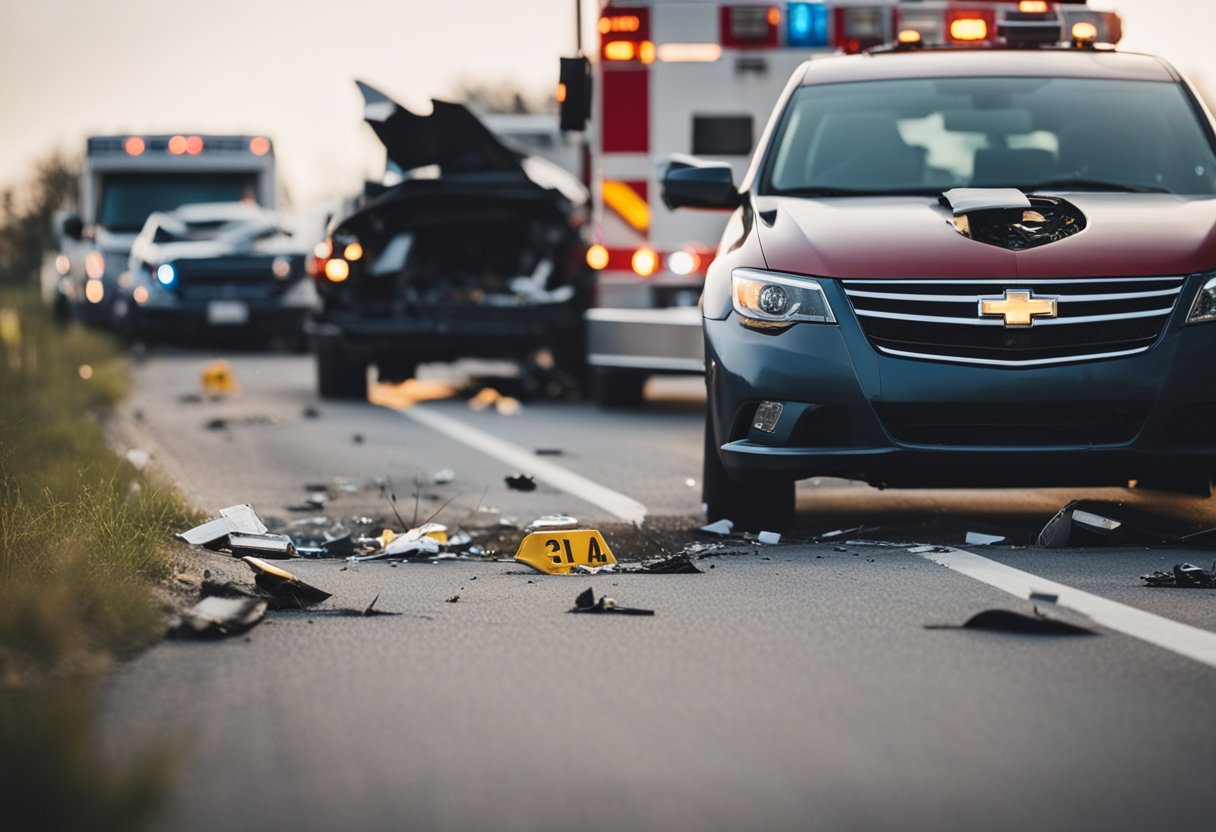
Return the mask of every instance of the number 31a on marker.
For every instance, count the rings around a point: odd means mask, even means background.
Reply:
[[[609,547],[600,532],[596,530],[571,530],[558,533],[540,532],[528,535],[521,541],[515,560],[547,574],[569,574],[575,566],[600,567],[617,562]]]

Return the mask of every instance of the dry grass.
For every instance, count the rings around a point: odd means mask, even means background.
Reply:
[[[40,829],[134,829],[144,824],[162,791],[165,769],[159,752],[119,770],[103,761],[94,733],[92,675],[113,656],[128,655],[158,638],[164,625],[152,589],[171,570],[166,544],[171,531],[190,525],[195,517],[175,494],[158,490],[106,445],[100,420],[126,391],[125,356],[108,336],[75,327],[57,327],[31,291],[0,294],[0,796],[18,819],[28,810]]]

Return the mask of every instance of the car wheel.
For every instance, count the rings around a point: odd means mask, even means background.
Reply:
[[[706,411],[702,490],[708,520],[730,519],[734,524],[734,531],[784,531],[793,525],[795,513],[795,485],[793,481],[781,479],[760,483],[739,483],[731,479],[721,461],[718,445],[715,441],[711,415]]]
[[[617,372],[605,370],[597,370],[593,381],[593,392],[595,403],[604,408],[615,408],[638,407],[643,403],[646,375],[632,372]]]
[[[317,339],[315,348],[319,396],[328,399],[366,399],[368,391],[366,363],[351,359],[338,339],[323,337]]]

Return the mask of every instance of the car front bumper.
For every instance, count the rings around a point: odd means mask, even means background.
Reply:
[[[1158,342],[1144,353],[1127,357],[1030,368],[978,366],[883,356],[869,342],[843,296],[831,297],[839,325],[798,324],[778,334],[749,330],[732,317],[704,322],[710,405],[723,463],[733,478],[743,481],[776,477],[837,476],[897,487],[970,487],[1124,485],[1130,480],[1190,480],[1216,477],[1216,386],[1211,382],[1216,350],[1216,324],[1182,325],[1193,291],[1187,290]],[[782,413],[771,433],[755,428],[753,416],[760,401],[782,402]]]

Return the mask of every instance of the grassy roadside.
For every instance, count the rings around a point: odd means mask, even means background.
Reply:
[[[135,829],[146,821],[162,789],[165,768],[152,755],[121,772],[103,762],[95,735],[91,681],[112,657],[128,655],[158,639],[164,625],[152,589],[170,573],[169,531],[189,525],[194,516],[175,494],[154,488],[130,463],[114,454],[105,442],[100,419],[126,392],[126,367],[120,346],[103,334],[55,325],[34,291],[7,290],[0,294],[0,805],[6,822],[17,819],[16,828],[63,829]]]

